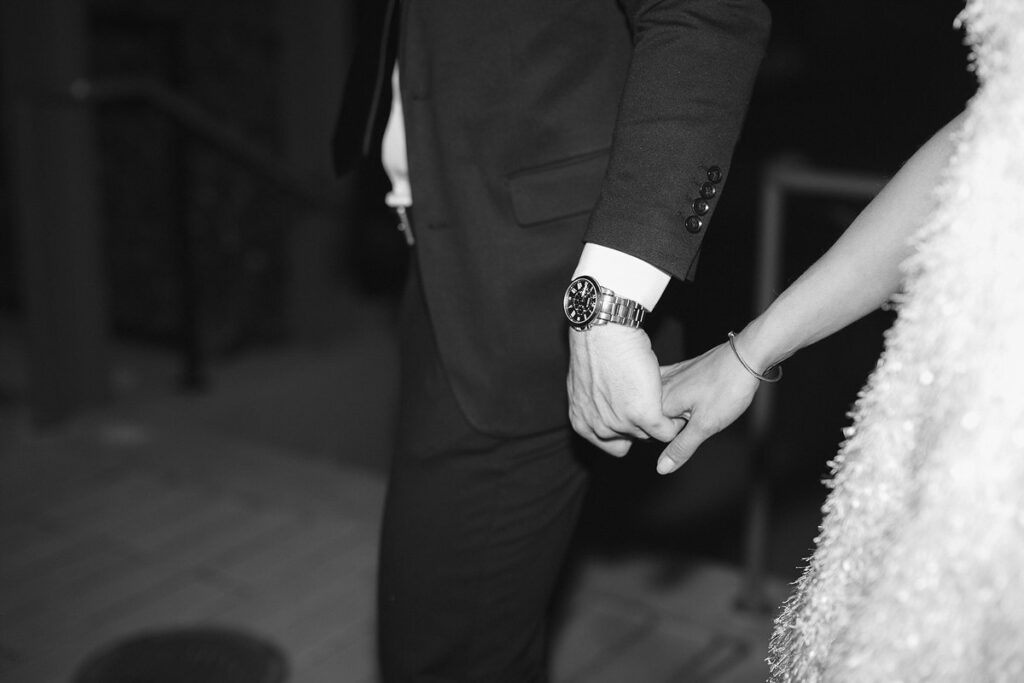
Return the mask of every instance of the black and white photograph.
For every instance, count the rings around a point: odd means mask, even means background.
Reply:
[[[1011,0],[7,0],[0,4],[0,682],[17,683],[1017,683],[1024,673],[1024,1]]]

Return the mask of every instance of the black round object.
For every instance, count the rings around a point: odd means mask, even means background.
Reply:
[[[82,666],[74,679],[74,683],[282,683],[286,678],[287,667],[284,655],[274,646],[241,632],[214,628],[196,628],[146,634],[125,640],[99,652]]]

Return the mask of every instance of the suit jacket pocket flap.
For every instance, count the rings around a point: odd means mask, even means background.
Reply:
[[[571,216],[591,212],[597,201],[608,162],[609,150],[600,150],[521,170],[508,176],[510,193],[516,218],[519,224],[524,227],[536,225]]]

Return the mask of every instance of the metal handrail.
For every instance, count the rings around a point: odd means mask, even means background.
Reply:
[[[343,205],[337,198],[313,186],[291,170],[283,160],[210,114],[198,104],[155,79],[134,77],[96,80],[80,79],[74,81],[65,93],[59,93],[58,99],[70,98],[75,104],[94,104],[142,102],[170,118],[188,133],[202,140],[251,171],[271,181],[289,197],[300,202],[306,208],[336,216],[341,214]],[[195,247],[192,231],[185,222],[177,229],[182,304],[180,336],[183,359],[183,385],[190,389],[203,389],[207,384],[207,356],[201,337],[201,282],[196,270]]]
[[[142,101],[156,109],[235,160],[273,182],[293,198],[312,208],[334,214],[341,208],[338,199],[323,191],[312,187],[289,168],[284,161],[205,111],[201,106],[155,79],[135,77],[96,80],[78,79],[71,84],[67,93],[75,102],[100,104],[115,102]]]

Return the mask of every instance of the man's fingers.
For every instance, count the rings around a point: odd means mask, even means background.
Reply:
[[[696,450],[705,439],[704,435],[691,427],[686,427],[679,434],[664,450],[658,460],[657,467],[658,474],[668,474],[674,471],[687,462]]]
[[[627,453],[632,444],[631,440],[613,432],[605,432],[605,435],[600,434],[585,423],[577,423],[573,422],[573,428],[578,434],[587,441],[603,451],[616,457],[622,457]]]
[[[592,442],[599,448],[609,454],[615,457],[622,457],[627,454],[632,444],[631,440],[624,438],[613,438],[611,439],[599,439]]]
[[[661,410],[668,416],[686,416],[695,406],[695,401],[707,395],[698,387],[690,386],[682,387],[678,385],[665,385],[663,389]]]
[[[595,408],[591,412],[594,416],[584,420],[587,430],[592,431],[599,439],[610,440],[619,439],[646,440],[654,438],[664,442],[670,441],[679,430],[674,430],[670,420],[661,414],[660,405],[655,404],[654,408],[646,413],[631,410],[617,415],[609,406],[602,411]]]
[[[655,418],[646,420],[639,425],[651,437],[659,441],[667,443],[673,440],[679,432],[686,425],[685,421],[678,421],[659,414]]]
[[[688,411],[676,418],[666,417],[671,430],[668,438],[660,438],[657,440],[668,442],[676,438],[682,430],[686,429],[686,425],[690,423],[690,412]]]
[[[682,414],[682,416],[670,418],[674,431],[673,437],[685,428],[689,422],[690,416],[689,412]]]
[[[657,437],[647,429],[645,427],[633,425],[629,426],[624,425],[619,429],[613,430],[614,434],[608,436],[612,438],[624,437],[641,441],[649,439],[653,436]]]

